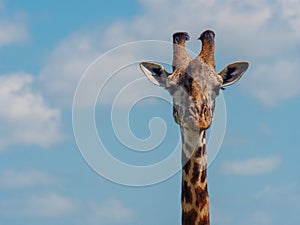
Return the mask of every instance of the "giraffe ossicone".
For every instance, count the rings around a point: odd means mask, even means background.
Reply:
[[[214,57],[215,45],[215,32],[208,30],[202,33],[198,39],[202,41],[202,48],[198,56],[194,60],[189,56],[185,48],[185,43],[189,38],[188,32],[178,32],[173,34],[173,73],[167,72],[162,65],[152,62],[140,62],[141,69],[150,81],[154,84],[163,87],[170,93],[173,98],[173,114],[175,122],[179,124],[181,130],[182,144],[182,193],[181,197],[182,215],[182,225],[209,225],[209,201],[206,174],[207,163],[206,144],[206,131],[211,125],[213,120],[215,105],[215,100],[222,88],[233,84],[240,79],[249,66],[248,62],[236,62],[228,65],[219,73],[215,71],[215,61]]]

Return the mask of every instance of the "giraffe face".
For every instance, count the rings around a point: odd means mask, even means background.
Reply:
[[[173,96],[173,115],[175,120],[180,126],[189,130],[199,131],[204,130],[209,128],[212,122],[214,110],[215,98],[216,94],[212,92],[208,94],[206,94],[201,90],[196,93],[193,90],[193,96],[187,96],[184,89],[183,91],[177,91]],[[198,86],[197,84],[193,84],[193,86]]]
[[[151,82],[166,89],[173,96],[173,115],[176,122],[182,127],[190,130],[199,131],[208,129],[212,123],[215,106],[215,100],[218,95],[221,88],[232,84],[238,80],[246,70],[248,67],[248,63],[244,62],[230,64],[223,69],[220,73],[216,73],[213,67],[207,64],[202,60],[192,60],[185,70],[179,68],[175,69],[173,73],[169,73],[162,67],[164,66],[154,63],[148,62],[144,62],[140,64],[142,70]]]
[[[176,122],[182,127],[187,129],[196,131],[205,130],[209,128],[212,122],[214,113],[215,105],[215,100],[218,95],[221,88],[222,82],[222,78],[212,70],[213,69],[202,62],[195,65],[191,64],[189,68],[192,66],[196,66],[196,69],[187,70],[184,74],[181,75],[178,82],[174,86],[173,74],[168,77],[169,86],[165,88],[170,92],[173,98],[173,115]]]

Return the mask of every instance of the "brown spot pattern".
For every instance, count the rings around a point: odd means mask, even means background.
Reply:
[[[200,143],[203,145],[198,147],[194,153],[191,160],[187,158],[183,151],[182,153],[183,171],[182,189],[181,198],[183,204],[182,206],[187,208],[182,208],[182,225],[209,225],[208,204],[209,204],[208,191],[206,181],[207,172],[206,169],[206,165],[201,165],[198,160],[206,156],[206,146],[204,141]],[[201,185],[196,186],[198,182],[201,182]],[[205,139],[205,132],[203,135],[203,139]],[[190,146],[183,146],[187,148]]]
[[[182,184],[182,201],[186,200],[184,201],[187,203],[192,203],[192,197],[191,188],[189,187],[187,182],[185,181],[183,181]]]
[[[203,183],[204,183],[206,179],[206,170],[205,168],[202,172],[200,180],[202,184]]]
[[[206,215],[201,217],[199,222],[198,225],[209,225],[209,217],[210,216]]]
[[[192,178],[191,180],[192,184],[195,184],[199,178],[200,174],[200,164],[195,162],[194,161],[193,169]]]
[[[195,223],[197,219],[198,214],[197,213],[195,209],[193,209],[187,212],[183,211],[182,218],[182,225],[195,225]]]
[[[204,153],[203,148],[201,145],[200,148],[199,146],[195,153],[195,157],[197,158],[201,158],[199,157],[203,156]]]
[[[196,196],[196,205],[200,210],[200,211],[204,208],[207,203],[207,201],[208,193],[202,188],[198,186],[198,188],[197,186],[195,190]]]
[[[183,156],[184,156],[186,161],[184,161],[185,165],[183,166],[183,170],[184,170],[186,174],[190,174],[189,173],[191,166],[191,160],[187,159],[184,153],[183,152]]]

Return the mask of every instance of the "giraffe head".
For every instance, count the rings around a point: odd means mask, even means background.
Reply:
[[[150,81],[156,85],[163,87],[173,96],[173,115],[175,120],[181,127],[189,130],[198,131],[205,130],[209,128],[212,122],[215,108],[215,100],[218,95],[220,90],[224,87],[232,84],[239,80],[248,67],[248,62],[236,62],[225,67],[221,72],[217,73],[214,67],[214,40],[215,34],[211,31],[204,31],[199,38],[202,42],[202,51],[197,57],[189,62],[187,68],[175,68],[174,73],[168,73],[161,64],[150,62],[144,62],[140,63],[141,69]]]

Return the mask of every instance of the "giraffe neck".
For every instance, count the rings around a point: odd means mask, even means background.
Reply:
[[[183,167],[182,174],[182,194],[181,198],[182,212],[182,225],[209,225],[209,200],[207,187],[206,172],[207,163],[206,146],[206,142],[205,131],[201,131],[200,133],[186,132],[186,130],[182,130],[182,143],[183,147],[182,156],[182,163]]]

